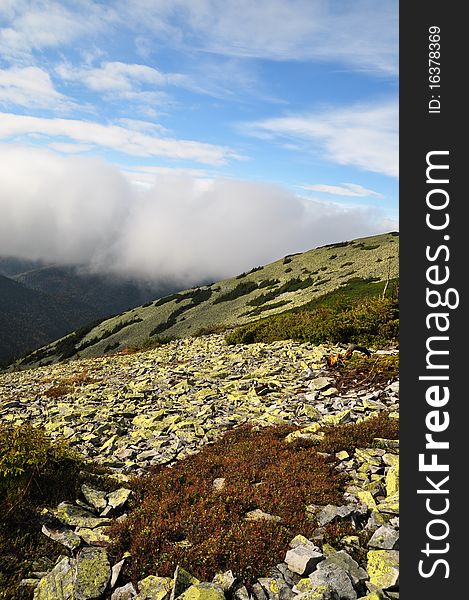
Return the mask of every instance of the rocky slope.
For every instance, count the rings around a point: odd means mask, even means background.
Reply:
[[[122,518],[131,492],[125,487],[128,477],[158,463],[171,463],[193,453],[220,436],[222,432],[246,421],[260,426],[289,423],[302,427],[289,438],[320,439],[324,425],[358,422],[385,409],[397,419],[398,399],[398,380],[387,380],[373,375],[343,386],[336,371],[326,368],[325,357],[341,349],[324,346],[318,347],[286,341],[228,348],[219,335],[213,335],[192,339],[181,339],[149,351],[82,360],[0,375],[0,421],[15,424],[26,421],[45,426],[53,437],[65,436],[72,445],[92,461],[108,466],[123,486],[112,494],[86,485],[76,505],[63,504],[44,511],[43,533],[63,544],[64,556],[21,584],[25,594],[34,589],[34,599],[95,599],[220,600],[282,600],[341,600],[398,598],[398,441],[379,439],[373,448],[357,448],[353,454],[339,452],[337,469],[347,474],[349,482],[341,506],[305,506],[319,524],[313,540],[297,535],[293,540],[283,562],[256,582],[251,594],[230,572],[218,574],[212,582],[200,582],[179,568],[172,578],[164,578],[155,573],[134,584],[119,577],[126,555],[112,566],[106,550],[107,539],[106,528],[110,517]],[[341,539],[340,549],[321,544],[321,528],[331,522],[349,521],[358,533]],[[350,555],[360,544],[358,534],[365,530],[373,534],[362,551],[367,558],[359,565]],[[258,512],[255,518],[272,518]]]
[[[76,334],[71,335],[33,353],[21,361],[17,366],[35,366],[53,363],[65,358],[95,357],[128,347],[141,346],[161,338],[184,337],[221,326],[228,327],[246,323],[302,305],[344,285],[352,280],[366,281],[371,286],[398,276],[399,238],[395,232],[317,248],[307,252],[289,256],[263,267],[254,268],[250,272],[206,286],[185,291],[133,309]]]

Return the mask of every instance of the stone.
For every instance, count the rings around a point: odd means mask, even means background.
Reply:
[[[76,561],[76,576],[74,589],[76,600],[94,600],[100,598],[106,589],[111,577],[111,569],[108,557],[106,552],[103,548],[93,547],[85,547],[78,553]]]
[[[104,525],[110,524],[110,519],[97,517],[90,512],[82,508],[66,502],[61,502],[54,511],[52,511],[56,518],[63,523],[70,526],[77,527],[93,528]]]
[[[313,584],[313,590],[320,586],[329,586],[337,595],[342,600],[357,600],[357,594],[353,587],[351,580],[347,572],[342,568],[336,564],[327,564],[322,569],[319,565],[317,570],[310,575],[310,578]]]
[[[313,583],[309,577],[305,577],[307,578],[302,578],[298,583],[294,585],[292,589],[295,594],[302,594],[306,592],[311,591],[313,587]]]
[[[113,509],[117,510],[123,507],[127,501],[131,493],[131,490],[126,488],[120,488],[112,492],[107,495],[107,499],[108,503]]]
[[[333,590],[330,586],[325,584],[312,585],[312,589],[309,591],[300,594],[295,597],[295,600],[337,600],[337,596]]]
[[[259,583],[256,583],[252,585],[252,589],[253,595],[256,600],[268,600],[268,596],[264,589],[263,588]]]
[[[316,518],[320,526],[323,526],[341,519],[351,518],[353,516],[362,516],[363,512],[358,505],[350,504],[342,506],[329,505],[327,505],[316,514]]]
[[[250,600],[250,596],[248,591],[246,587],[244,585],[240,587],[234,592],[234,598],[237,600]]]
[[[213,577],[212,583],[213,583],[222,589],[224,593],[230,593],[234,586],[237,581],[236,577],[234,576],[231,570],[222,573],[218,573]]]
[[[333,381],[334,380],[330,377],[318,377],[312,380],[311,380],[309,384],[309,388],[314,391],[318,390],[322,390],[328,387]]]
[[[106,532],[108,527],[97,527],[93,529],[84,527],[84,528],[77,527],[75,530],[75,534],[79,536],[86,544],[91,545],[101,546],[106,545],[110,542],[110,539]]]
[[[55,541],[59,542],[70,550],[74,550],[81,545],[81,538],[69,529],[64,527],[60,528],[53,528],[45,524],[44,523],[41,530],[43,534]]]
[[[74,578],[75,572],[70,558],[64,556],[58,563],[49,573],[40,580],[34,592],[33,600],[74,600]]]
[[[39,579],[27,578],[21,580],[18,586],[17,593],[17,600],[29,600],[32,596],[35,590],[39,583]]]
[[[81,490],[87,502],[92,506],[98,511],[102,511],[107,505],[106,492],[95,489],[85,484],[81,485]]]
[[[289,542],[289,547],[293,549],[294,548],[301,545],[302,546],[309,546],[318,551],[319,551],[319,548],[318,548],[308,539],[304,536],[300,534],[296,536]]]
[[[340,551],[329,554],[325,560],[319,565],[320,570],[331,564],[334,564],[346,571],[350,578],[354,587],[356,587],[365,582],[369,578],[368,574],[348,553],[341,549]]]
[[[290,570],[291,571],[300,575],[309,575],[324,558],[324,555],[314,547],[303,545],[299,545],[286,552],[285,562]]]
[[[385,477],[386,494],[388,497],[398,494],[399,490],[399,467],[398,465],[390,467]]]
[[[226,600],[223,591],[216,585],[212,583],[200,583],[198,584],[192,585],[184,592],[179,597],[180,600]]]
[[[259,509],[255,509],[246,513],[246,520],[255,521],[264,520],[281,522],[281,517],[269,514]]]
[[[111,600],[133,600],[137,598],[137,593],[133,584],[130,582],[125,585],[114,590],[111,596]]]
[[[150,575],[138,582],[138,600],[164,600],[170,597],[173,581],[171,578],[154,576],[155,575]]]
[[[385,525],[382,525],[374,532],[368,543],[369,548],[388,550],[397,550],[399,543],[399,532],[391,527]]]
[[[399,552],[395,550],[370,550],[367,554],[367,569],[371,584],[376,586],[384,590],[390,589],[398,586],[399,578]]]
[[[127,558],[131,555],[127,551],[122,559],[112,566],[111,572],[111,576],[110,587],[113,588],[117,582],[118,578]]]
[[[213,487],[214,491],[219,492],[223,490],[225,486],[226,479],[224,478],[216,478],[213,482]]]
[[[173,587],[171,593],[170,600],[173,600],[179,596],[187,589],[192,585],[200,584],[200,580],[199,580],[184,569],[177,565],[174,575],[173,580]]]

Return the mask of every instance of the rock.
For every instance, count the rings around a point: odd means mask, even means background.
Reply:
[[[222,590],[216,585],[212,583],[200,583],[198,584],[192,585],[181,595],[179,597],[180,600],[226,600]]]
[[[313,591],[321,586],[327,586],[333,590],[341,600],[357,600],[357,594],[353,587],[351,580],[347,572],[342,568],[336,564],[328,564],[323,567],[320,565],[316,571],[309,576],[313,584]]]
[[[289,547],[293,549],[294,548],[301,545],[302,546],[306,546],[313,547],[313,549],[318,550],[320,550],[311,541],[304,536],[300,534],[296,536],[289,542]]]
[[[107,505],[106,492],[94,489],[84,483],[81,487],[81,490],[87,502],[92,506],[98,511],[102,511]]]
[[[368,547],[373,548],[387,550],[394,550],[398,549],[399,535],[398,531],[389,526],[383,525],[376,530],[373,535],[368,542]]]
[[[367,569],[370,579],[370,583],[384,590],[398,586],[399,578],[399,552],[395,550],[370,550],[367,555]]]
[[[248,591],[246,587],[244,585],[240,587],[234,592],[234,598],[237,600],[250,600],[250,596]]]
[[[364,507],[357,504],[350,504],[342,506],[336,506],[328,504],[316,514],[316,518],[320,526],[337,521],[341,519],[352,518],[356,518],[361,519],[367,511]]]
[[[212,583],[213,583],[222,589],[224,593],[229,593],[233,588],[237,580],[234,576],[231,570],[230,570],[223,573],[219,573],[214,576]]]
[[[314,391],[318,390],[322,390],[326,388],[333,382],[333,378],[329,377],[318,377],[312,380],[311,380],[309,384],[309,388]]]
[[[173,581],[171,578],[154,576],[155,575],[151,575],[138,582],[138,600],[164,600],[170,597]]]
[[[125,585],[121,587],[115,589],[111,596],[111,600],[133,600],[137,597],[137,593],[133,584],[130,582]]]
[[[131,493],[131,490],[126,488],[120,488],[112,492],[107,495],[107,499],[108,503],[113,509],[117,510],[123,507],[127,501]]]
[[[323,569],[329,565],[334,564],[340,567],[346,571],[350,578],[354,587],[356,587],[364,583],[369,578],[368,574],[348,553],[341,549],[340,551],[329,554],[325,560],[319,565],[319,569]]]
[[[301,576],[297,574],[290,571],[285,563],[278,563],[271,571],[272,576],[276,577],[281,576],[290,587],[292,587],[301,580]]]
[[[309,577],[305,577],[307,578],[302,578],[298,583],[294,585],[292,589],[295,594],[303,594],[306,592],[311,591],[313,587],[313,583]]]
[[[245,520],[257,521],[261,520],[276,521],[278,522],[282,520],[281,517],[268,514],[259,509],[255,509],[246,513]]]
[[[70,558],[64,557],[47,575],[40,580],[34,592],[34,600],[74,600],[74,578],[75,572]]]
[[[87,528],[81,528],[77,527],[75,530],[75,534],[79,536],[86,544],[94,546],[104,546],[110,543],[110,539],[106,532],[108,527],[97,527],[93,529]]]
[[[82,508],[66,502],[61,502],[54,511],[52,511],[56,518],[63,523],[70,526],[77,527],[91,528],[92,529],[99,526],[110,524],[110,519],[97,517],[90,512]]]
[[[43,534],[55,541],[59,542],[70,550],[74,550],[81,545],[81,538],[69,529],[65,528],[53,528],[45,524],[44,523],[41,530]]]
[[[397,464],[396,466],[390,467],[387,473],[385,479],[386,493],[387,497],[397,495],[399,491],[399,467]]]
[[[322,584],[314,585],[311,590],[307,592],[300,594],[294,598],[297,600],[337,600],[337,596],[333,590],[330,586],[326,584]]]
[[[299,545],[286,552],[285,562],[290,570],[291,571],[300,575],[309,575],[324,558],[324,556],[317,548],[305,545]]]
[[[106,589],[111,577],[111,570],[109,560],[105,550],[97,547],[85,547],[78,553],[76,561],[76,576],[74,589],[76,600],[94,600],[100,598]]]
[[[125,563],[126,559],[126,558],[131,555],[129,553],[125,553],[124,558],[123,558],[118,562],[112,566],[111,573],[111,577],[110,586],[112,589],[115,585],[117,581],[121,571]]]
[[[263,578],[259,578],[257,581],[263,588],[267,596],[271,600],[288,600],[293,597],[293,593],[290,587],[286,583],[283,577],[267,577]]]
[[[263,588],[259,583],[256,583],[252,585],[252,587],[253,595],[256,600],[268,600],[268,596],[264,589]]]
[[[226,479],[224,478],[216,478],[213,482],[213,487],[214,491],[219,492],[223,490],[225,486],[225,483]]]
[[[170,600],[173,600],[179,596],[187,589],[192,585],[200,584],[200,580],[193,576],[185,570],[177,565],[174,575],[173,580],[173,587],[171,593]]]

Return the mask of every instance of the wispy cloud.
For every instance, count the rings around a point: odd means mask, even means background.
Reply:
[[[12,67],[8,69],[0,69],[0,105],[7,106],[18,106],[32,108],[42,108],[60,110],[70,110],[75,104],[72,100],[56,90],[49,74],[41,68],[30,66],[28,67]]]
[[[375,0],[364,0],[328,2],[321,0],[258,0],[176,0],[170,3],[147,0],[134,0],[131,5],[121,1],[120,7],[128,23],[139,27],[141,45],[145,28],[155,36],[164,39],[165,43],[230,56],[280,60],[339,61],[353,69],[395,75],[397,71],[397,53],[398,49],[397,22],[398,9],[396,0],[390,0],[382,4],[377,12]]]
[[[5,113],[0,113],[0,139],[17,138],[21,136],[28,136],[37,134],[51,138],[50,142],[64,141],[68,142],[72,141],[96,146],[135,156],[151,156],[170,157],[174,159],[189,160],[212,165],[222,165],[232,159],[243,158],[229,148],[195,141],[161,137],[113,124],[105,125],[95,122],[75,119],[43,118]]]
[[[57,74],[64,80],[83,84],[91,90],[99,92],[129,92],[141,90],[143,86],[160,87],[171,85],[183,85],[186,79],[184,75],[176,73],[164,73],[157,69],[143,64],[132,64],[115,61],[102,63],[99,67],[84,66],[78,67],[63,63],[56,68]]]
[[[358,105],[303,115],[294,115],[268,119],[243,124],[239,127],[244,133],[281,142],[300,144],[304,151],[325,154],[325,158],[338,164],[355,166],[361,169],[394,177],[398,175],[398,108],[394,101],[376,105]]]
[[[366,188],[358,184],[350,183],[344,183],[340,185],[315,184],[311,184],[300,186],[305,190],[341,196],[358,197],[374,197],[383,198],[382,194]]]

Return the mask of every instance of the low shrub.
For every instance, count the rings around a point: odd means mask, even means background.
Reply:
[[[130,574],[134,581],[156,571],[160,576],[172,576],[177,563],[202,580],[210,580],[216,572],[232,569],[234,573],[248,583],[267,573],[269,568],[283,560],[290,540],[298,533],[311,536],[318,523],[307,518],[305,506],[312,503],[322,504],[342,502],[344,477],[314,449],[284,443],[284,437],[296,427],[284,426],[261,428],[242,426],[227,433],[213,445],[205,447],[199,454],[186,458],[170,468],[159,466],[149,476],[134,481],[137,500],[126,521],[113,525],[113,552],[117,558],[127,549],[131,554]],[[280,522],[246,520],[246,514],[256,508],[282,518]],[[225,477],[225,486],[220,492],[213,488],[214,478]]]
[[[42,429],[25,424],[18,427],[0,425],[0,447],[2,451],[0,458],[0,598],[5,599],[17,598],[17,587],[21,578],[25,577],[29,570],[42,570],[34,567],[34,563],[43,556],[54,557],[62,552],[60,545],[48,539],[41,533],[37,509],[46,504],[75,499],[78,490],[79,474],[84,462],[63,442],[52,442]]]

